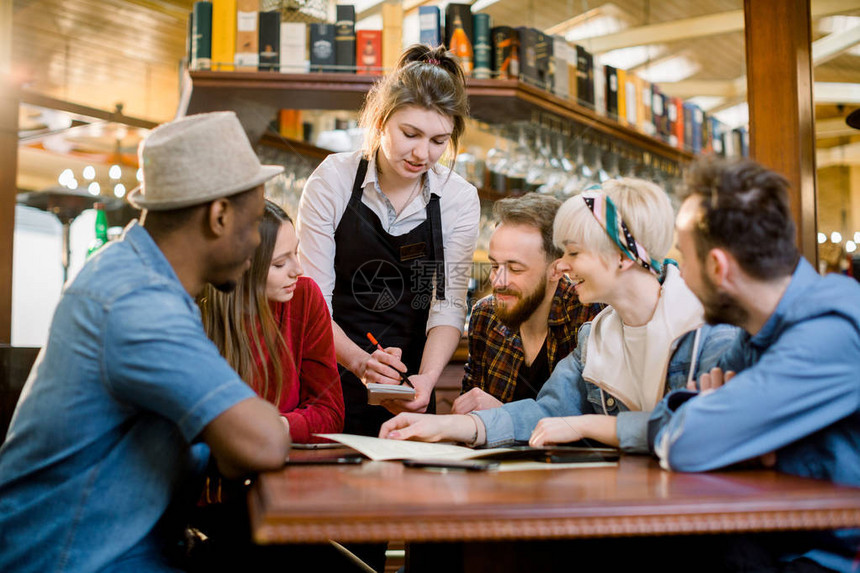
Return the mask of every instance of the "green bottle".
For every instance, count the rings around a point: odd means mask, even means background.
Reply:
[[[89,247],[86,256],[88,258],[109,241],[107,232],[108,226],[104,203],[98,202],[93,206],[96,211],[95,228],[95,238]]]

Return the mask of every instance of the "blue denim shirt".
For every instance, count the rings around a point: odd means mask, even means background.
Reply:
[[[740,336],[719,365],[738,374],[720,390],[701,396],[685,390],[668,395],[655,410],[651,422],[654,448],[664,467],[680,471],[703,471],[723,467],[775,451],[779,472],[824,479],[860,487],[860,285],[854,280],[833,275],[821,278],[805,260],[800,261],[776,310],[757,334]],[[843,552],[818,550],[805,554],[828,568],[847,572],[860,547],[860,530],[838,532],[847,545]]]
[[[558,364],[536,398],[515,401],[496,408],[473,412],[483,420],[486,430],[488,447],[496,447],[516,441],[527,441],[539,420],[548,417],[559,417],[588,414],[606,414],[618,417],[616,429],[621,448],[628,452],[647,453],[647,426],[650,412],[631,412],[618,400],[582,378],[582,349],[586,348],[592,323],[586,323],[580,328],[576,349]],[[738,329],[726,325],[714,326],[702,326],[699,343],[695,377],[711,369],[738,334]],[[683,388],[686,384],[691,364],[695,330],[680,337],[668,365],[667,384],[669,389]]]
[[[163,554],[170,534],[175,533],[171,503],[180,504],[177,494],[204,470],[210,453],[204,443],[192,444],[206,425],[237,402],[255,395],[230,368],[206,336],[195,304],[146,230],[132,223],[122,241],[110,245],[88,262],[60,299],[50,330],[48,342],[27,381],[0,453],[0,572],[91,572],[113,570],[156,571],[171,570]]]

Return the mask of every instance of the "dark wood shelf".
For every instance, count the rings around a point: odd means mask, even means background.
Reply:
[[[537,87],[515,80],[481,80],[469,79],[468,86],[470,109],[473,117],[491,124],[498,124],[531,119],[533,111],[543,111],[571,121],[601,134],[624,142],[637,148],[677,162],[685,163],[693,160],[693,154],[685,150],[675,148],[664,142],[647,135],[633,128],[619,123],[575,102],[558,97]]]
[[[297,140],[280,135],[267,130],[262,136],[259,141],[260,144],[294,153],[321,161],[334,152],[330,150],[318,147],[304,141]]]
[[[235,110],[253,141],[258,141],[278,109],[358,110],[362,105],[367,92],[380,76],[329,73],[285,74],[274,72],[229,72],[199,71],[190,73],[192,89],[187,114],[223,110]],[[471,113],[474,118],[492,124],[500,124],[532,119],[534,111],[547,112],[666,159],[683,163],[693,160],[692,153],[676,148],[627,126],[622,125],[585,107],[558,97],[543,90],[516,80],[483,80],[469,79],[467,83]]]

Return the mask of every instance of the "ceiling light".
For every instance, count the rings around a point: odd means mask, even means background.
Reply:
[[[143,180],[143,175],[142,168],[138,168],[137,172],[136,173],[136,178],[138,182],[142,182]]]
[[[822,244],[826,242],[827,238],[825,234],[821,232],[818,232],[817,237],[818,244]]]
[[[846,242],[845,249],[847,253],[852,253],[856,251],[857,247],[857,246],[854,241],[848,241]]]
[[[70,182],[74,180],[74,175],[71,169],[67,168],[61,172],[58,178],[58,183],[63,186],[68,187]]]
[[[711,109],[720,105],[726,101],[727,98],[715,96],[696,96],[685,100],[688,102],[695,105],[703,110],[707,112]]]
[[[90,180],[94,179],[96,174],[95,169],[93,166],[87,165],[89,166],[84,167],[83,171],[83,175],[84,179]]]
[[[841,243],[842,239],[841,233],[837,232],[839,231],[835,231],[831,233],[831,242],[835,244],[837,244]]]
[[[570,42],[578,42],[588,38],[602,36],[612,34],[623,30],[629,26],[620,19],[609,15],[597,15],[569,29],[564,35],[565,39]]]
[[[854,16],[832,16],[819,19],[818,27],[819,31],[826,33],[838,33],[846,31],[860,24],[860,17]]]
[[[641,69],[637,71],[637,75],[651,83],[669,83],[682,81],[696,73],[701,69],[701,65],[696,61],[685,55],[678,55],[674,57],[662,60],[656,63],[646,65]]]
[[[835,15],[833,16],[821,18],[818,22],[818,30],[823,33],[828,35],[845,33],[859,26],[860,26],[860,17],[856,16]],[[846,51],[846,53],[855,56],[860,55],[860,46],[855,45]]]
[[[124,185],[120,183],[114,186],[114,195],[119,198],[120,198],[124,197],[126,193],[126,189]]]
[[[122,171],[120,165],[112,165],[109,170],[109,177],[115,180],[120,179],[122,175]]]
[[[487,8],[492,5],[498,2],[500,0],[478,0],[472,5],[471,10],[474,14],[475,13]]]
[[[100,193],[100,186],[98,182],[91,182],[88,187],[88,191],[91,195],[98,196]]]
[[[728,129],[732,129],[749,124],[749,109],[748,104],[745,102],[726,109],[713,113],[713,117],[715,117],[721,122],[726,125]]]
[[[650,46],[637,46],[613,50],[600,55],[600,61],[605,65],[609,65],[618,68],[628,70],[635,68],[649,61],[660,57],[665,50],[665,46],[648,45]]]

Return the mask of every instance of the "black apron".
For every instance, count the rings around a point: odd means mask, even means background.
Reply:
[[[427,207],[427,219],[405,235],[393,236],[387,233],[375,213],[362,202],[363,188],[368,162],[363,157],[359,164],[349,202],[334,235],[336,248],[334,264],[335,280],[332,299],[333,319],[350,339],[360,347],[372,353],[374,348],[365,335],[370,331],[384,347],[400,347],[403,351],[402,360],[411,375],[418,373],[426,339],[426,328],[434,285],[436,285],[436,298],[442,300],[445,296],[444,259],[438,194],[432,194]],[[345,406],[345,432],[377,437],[381,424],[393,416],[385,407],[367,405],[367,392],[361,381],[345,368],[339,366]],[[435,413],[435,397],[432,393],[427,413]]]

